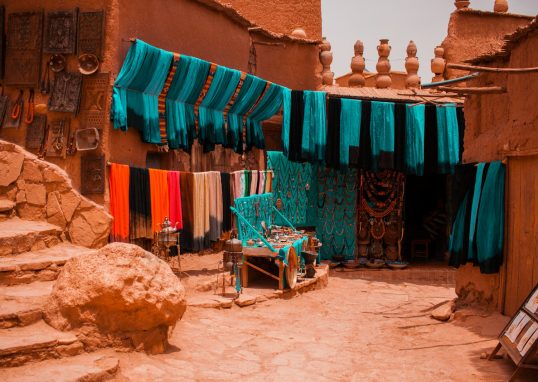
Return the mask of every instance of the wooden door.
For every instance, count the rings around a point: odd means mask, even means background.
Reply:
[[[506,282],[504,306],[504,314],[512,316],[533,288],[538,282],[538,156],[528,156],[524,157],[510,157],[508,161],[506,201],[507,205],[506,238],[507,243],[505,252],[506,270]]]

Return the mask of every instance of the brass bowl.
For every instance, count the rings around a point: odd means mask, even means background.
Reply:
[[[60,72],[64,70],[66,66],[66,57],[60,54],[55,54],[50,57],[49,61],[49,65],[50,69],[52,72],[56,73]]]
[[[98,70],[99,66],[99,61],[96,55],[92,54],[86,53],[85,54],[81,54],[78,58],[79,72],[83,74],[84,75],[90,75],[94,73]]]

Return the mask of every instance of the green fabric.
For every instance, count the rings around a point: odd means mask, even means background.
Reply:
[[[302,158],[312,163],[322,163],[325,158],[326,144],[327,140],[326,113],[326,92],[312,91],[303,91],[304,109],[304,113],[301,150]]]
[[[464,248],[464,244],[465,226],[466,222],[465,218],[467,213],[467,206],[469,197],[469,192],[468,192],[460,205],[453,224],[451,233],[449,241],[449,251],[453,257],[459,258]]]
[[[437,115],[438,154],[438,168],[440,173],[454,173],[455,167],[459,162],[459,131],[456,110],[456,106],[453,104],[448,104],[436,107]]]
[[[395,134],[394,103],[388,102],[381,102],[373,101],[371,104],[371,110],[370,129],[372,153],[373,159],[372,164],[373,170],[377,170],[381,168],[379,164],[380,157],[384,154],[394,154]]]
[[[246,144],[248,149],[255,147],[261,149],[265,149],[265,141],[261,123],[274,115],[280,110],[283,102],[284,87],[276,84],[271,84],[256,107],[247,118],[247,140]]]
[[[290,123],[291,113],[291,90],[286,88],[283,91],[283,116],[281,136],[282,147],[284,155],[288,158],[289,150]]]
[[[265,193],[267,194],[255,195],[246,197],[236,198],[234,202],[236,210],[255,228],[257,232],[262,233],[263,231],[261,224],[262,220],[269,226],[273,224],[272,208],[274,204],[272,193]],[[240,219],[236,219],[238,231],[238,238],[244,242],[251,238],[257,240],[258,236],[254,233],[250,227]]]
[[[224,114],[224,110],[234,93],[238,85],[241,78],[241,72],[236,70],[227,68],[222,66],[218,66],[210,86],[199,107],[199,130],[198,138],[205,152],[213,151],[215,144],[225,144]]]
[[[477,169],[474,188],[473,193],[473,197],[471,207],[469,235],[468,252],[468,260],[474,260],[476,258],[475,243],[476,228],[477,222],[479,205],[481,197],[483,178],[484,169],[487,163],[478,163]]]
[[[362,101],[342,98],[341,101],[340,126],[340,169],[344,170],[349,167],[350,153],[350,147],[359,147],[360,141],[361,118],[362,106]]]
[[[405,170],[407,174],[423,175],[424,171],[424,145],[425,123],[425,105],[406,105],[406,116],[405,139],[406,144],[404,152],[405,158]]]
[[[194,105],[198,98],[207,78],[210,67],[210,63],[193,57],[182,55],[176,63],[177,67],[176,72],[172,80],[166,99],[166,109],[167,131],[168,143],[171,149],[176,149],[180,148],[186,151],[190,151],[195,135],[195,120]]]

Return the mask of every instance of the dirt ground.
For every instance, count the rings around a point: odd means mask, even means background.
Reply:
[[[220,310],[189,307],[171,335],[172,349],[166,354],[151,357],[142,353],[119,353],[121,372],[115,381],[221,381],[305,381],[505,381],[515,369],[510,360],[504,359],[489,361],[480,358],[481,354],[492,350],[496,343],[496,337],[509,319],[498,314],[466,309],[458,310],[454,319],[447,323],[435,321],[429,316],[432,306],[455,297],[453,288],[405,283],[388,283],[340,277],[337,272],[331,272],[328,287],[285,300],[277,299],[247,307]],[[214,280],[214,266],[220,256],[183,257],[182,267],[191,277],[184,282],[188,289],[188,296],[196,293],[196,286]],[[518,381],[537,381],[538,374],[526,370]]]

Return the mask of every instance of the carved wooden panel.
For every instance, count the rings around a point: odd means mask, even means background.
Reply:
[[[46,127],[47,119],[46,115],[35,115],[32,123],[27,126],[26,141],[26,149],[40,149],[42,144],[45,137],[45,131]]]
[[[41,61],[43,18],[42,12],[24,12],[22,13],[11,13],[8,17],[8,22],[6,44],[6,53],[5,84],[15,86],[36,86],[39,80]]]
[[[11,113],[16,101],[8,98],[6,105],[5,118],[4,116],[3,124],[3,128],[7,129],[12,128],[18,128],[20,125],[21,120],[24,113],[24,103],[21,103],[21,110],[17,118],[13,119],[11,116]]]
[[[47,12],[45,21],[44,36],[44,44],[43,48],[44,52],[54,54],[73,54],[75,51],[77,20],[77,10],[65,10],[61,11]]]
[[[51,122],[50,124],[48,137],[47,144],[46,156],[56,157],[60,157],[65,158],[66,154],[66,147],[68,138],[67,136],[68,132],[68,128],[70,121],[66,119],[59,119]]]
[[[81,192],[83,195],[92,194],[100,194],[104,193],[105,185],[105,166],[104,155],[98,156],[85,156],[81,157]]]
[[[103,11],[96,11],[92,12],[83,12],[79,13],[78,24],[78,54],[89,53],[96,55],[100,60],[102,59],[104,20],[105,16]]]
[[[49,111],[77,113],[79,107],[82,83],[82,75],[79,73],[61,72],[56,74],[54,81],[54,84],[52,92],[48,102],[48,107]]]
[[[100,73],[93,75],[84,77],[83,82],[82,98],[80,110],[81,114],[81,125],[87,128],[93,128],[102,129],[106,120],[106,103],[108,90],[110,86],[109,83],[110,78],[109,73]]]

